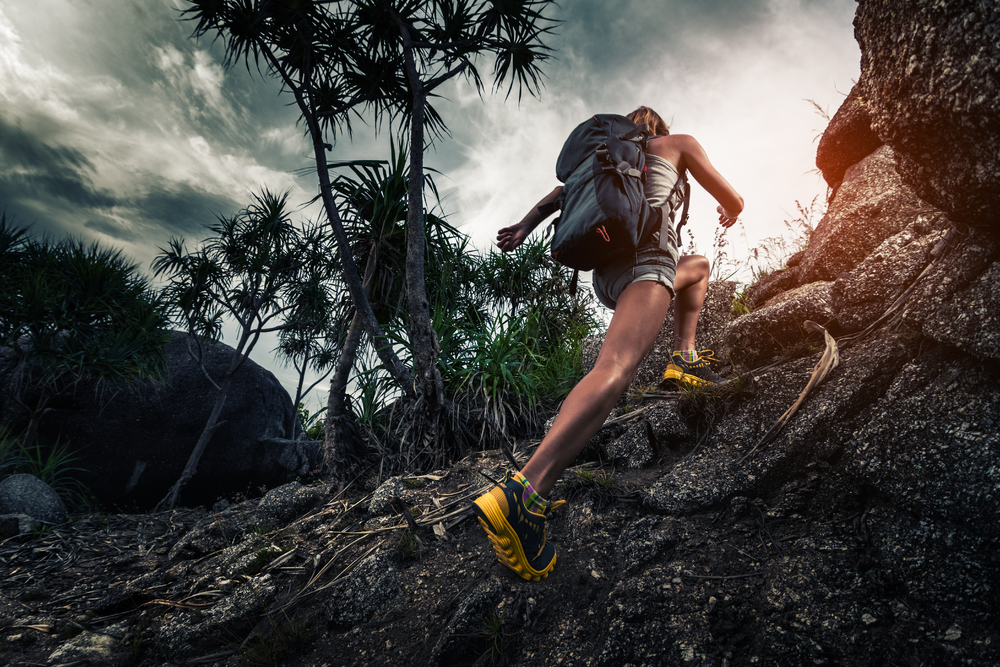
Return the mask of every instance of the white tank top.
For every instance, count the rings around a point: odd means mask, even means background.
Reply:
[[[674,188],[680,176],[676,168],[667,160],[659,156],[648,153],[646,157],[646,167],[647,171],[645,185],[645,191],[646,199],[652,207],[660,207],[666,205],[671,194],[673,192],[671,199],[672,209],[676,209],[683,197],[679,187],[675,192]]]

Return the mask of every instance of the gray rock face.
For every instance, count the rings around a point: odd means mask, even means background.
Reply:
[[[995,241],[986,235],[973,235],[962,241],[957,242],[915,288],[911,296],[901,311],[901,318],[905,324],[915,330],[921,330],[932,315],[947,305],[956,304],[962,306],[965,302],[955,299],[956,295],[978,279],[996,258],[1000,249]],[[933,338],[937,339],[933,328],[929,328],[923,332]]]
[[[351,626],[370,618],[395,599],[399,591],[399,569],[389,552],[377,552],[367,558],[358,565],[345,585],[338,588],[331,597],[326,606],[327,616],[330,623],[340,626]]]
[[[891,379],[913,352],[904,343],[889,338],[859,345],[843,351],[840,364],[771,443],[747,459],[749,453],[806,386],[819,356],[792,361],[753,377],[755,395],[762,398],[748,401],[714,427],[715,434],[706,446],[676,465],[645,493],[645,503],[658,511],[682,514],[718,506],[737,496],[756,497],[821,463],[839,460],[856,427],[864,423],[874,399],[885,393]]]
[[[755,368],[808,338],[808,334],[801,326],[808,319],[826,327],[835,320],[836,314],[832,307],[832,283],[819,281],[776,296],[764,307],[731,321],[726,330],[726,345],[735,359],[748,368]]]
[[[920,515],[962,524],[983,535],[999,536],[1000,513],[995,497],[1000,486],[1000,388],[996,384],[997,371],[947,346],[927,349],[923,353],[901,370],[865,425],[854,435],[849,446],[854,451],[848,467],[858,479],[892,500],[895,507]]]
[[[168,375],[163,381],[114,392],[82,382],[73,393],[56,399],[40,423],[39,438],[43,444],[68,441],[79,457],[74,465],[87,471],[79,477],[104,505],[149,508],[161,500],[180,475],[207,421],[217,394],[188,353],[188,335],[175,331],[166,351],[170,360]],[[301,473],[301,459],[309,453],[289,457],[287,449],[301,446],[281,439],[295,439],[301,429],[290,398],[273,374],[248,359],[238,371],[221,416],[221,426],[216,430],[198,466],[197,473],[181,493],[181,504],[211,506],[220,496],[280,485]],[[231,362],[233,349],[221,343],[206,346],[208,372],[217,379]],[[2,417],[17,431],[25,421],[8,400]],[[0,376],[0,394],[6,395],[12,376]],[[296,470],[286,468],[288,461],[295,461]]]
[[[871,127],[871,117],[866,105],[860,96],[859,86],[855,85],[831,120],[818,145],[816,159],[816,163],[830,187],[836,190],[843,180],[846,170],[870,154],[883,143]]]
[[[497,616],[497,606],[503,596],[504,590],[502,583],[496,576],[490,576],[477,586],[459,605],[445,630],[433,649],[429,663],[443,667],[456,664],[465,664],[470,656],[478,656],[484,654],[483,645],[488,646],[493,639],[486,631],[486,621],[491,613]]]
[[[845,332],[858,332],[878,320],[923,271],[932,260],[932,252],[946,234],[947,219],[937,215],[936,223],[933,218],[921,216],[900,233],[886,240],[857,267],[850,272],[841,275],[834,283],[832,297],[838,325]]]
[[[862,52],[859,92],[879,137],[894,149],[900,175],[923,199],[952,214],[957,221],[994,225],[1000,205],[1000,108],[1000,6],[996,2],[920,0],[860,0],[856,14],[854,31]]]
[[[61,498],[51,487],[32,475],[24,474],[14,474],[0,482],[0,515],[27,515],[38,521],[54,524],[62,524],[68,520],[67,510]]]
[[[1000,298],[997,287],[1000,280],[1000,262],[995,262],[970,285],[951,300],[938,309],[925,321],[923,332],[933,339],[948,343],[981,359],[1000,361]]]
[[[835,280],[840,272],[851,271],[886,239],[901,231],[928,208],[900,178],[896,172],[892,149],[884,145],[847,170],[842,184],[824,216],[817,225],[798,269],[799,284],[823,280]]]

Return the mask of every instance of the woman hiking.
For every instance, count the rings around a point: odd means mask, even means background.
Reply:
[[[555,420],[527,464],[518,473],[508,473],[503,482],[475,500],[473,507],[501,562],[526,580],[537,581],[551,573],[556,561],[556,547],[546,540],[546,513],[551,507],[546,499],[557,480],[595,434],[636,375],[639,366],[655,341],[673,299],[675,311],[674,351],[664,377],[691,384],[715,384],[721,381],[696,354],[694,341],[698,318],[706,295],[710,273],[709,261],[703,256],[679,256],[673,232],[593,274],[594,288],[599,300],[614,312],[594,368],[577,384],[564,401]],[[651,206],[659,207],[678,195],[677,181],[687,172],[717,200],[720,225],[731,227],[745,206],[742,198],[713,166],[701,145],[690,135],[669,135],[669,127],[654,110],[643,106],[627,115],[635,124],[647,124],[654,136],[647,141],[645,194]],[[519,223],[499,230],[496,245],[504,252],[512,252],[547,216],[539,212],[558,199],[563,189],[559,186],[537,203]],[[672,228],[668,220],[662,229]]]

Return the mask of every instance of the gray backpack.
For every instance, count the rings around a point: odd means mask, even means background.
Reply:
[[[550,255],[565,266],[584,271],[600,268],[614,260],[622,252],[632,252],[650,241],[660,227],[664,215],[672,215],[673,211],[651,207],[645,198],[646,142],[649,137],[649,125],[637,125],[625,116],[601,113],[578,125],[565,142],[556,164],[556,177],[564,184],[561,198],[541,211],[546,215],[561,208],[562,213],[555,223]],[[677,235],[686,220],[690,188],[684,180],[684,208]]]

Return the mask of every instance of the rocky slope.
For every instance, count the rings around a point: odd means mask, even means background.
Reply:
[[[996,135],[979,122],[1000,112],[996,95],[954,97],[954,91],[993,90],[999,41],[974,26],[996,26],[991,3],[861,0],[855,24],[864,59],[858,95],[847,100],[820,143],[819,165],[836,191],[805,253],[751,289],[752,313],[730,319],[731,285],[714,285],[698,341],[713,347],[741,380],[722,392],[669,393],[650,387],[664,361],[656,348],[611,422],[556,488],[569,504],[551,517],[550,537],[558,546],[558,565],[548,580],[525,583],[498,565],[467,503],[503,474],[504,460],[497,452],[477,453],[436,474],[386,482],[373,493],[354,486],[339,494],[323,486],[279,486],[259,500],[152,515],[94,517],[41,535],[12,537],[0,544],[0,649],[5,664],[554,665],[992,665],[1000,663],[1000,532],[998,518],[1000,431],[1000,244],[991,213],[998,188]],[[907,130],[919,121],[986,145],[963,156],[959,143],[943,177],[934,147]],[[517,456],[526,457],[533,443],[522,442]],[[813,380],[796,413],[787,414]]]

